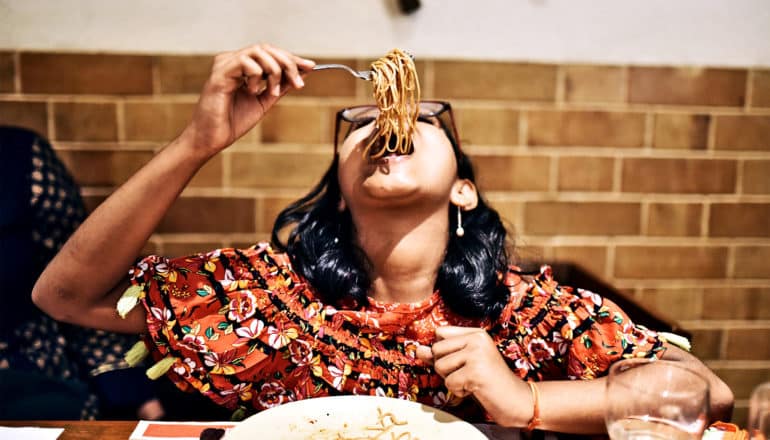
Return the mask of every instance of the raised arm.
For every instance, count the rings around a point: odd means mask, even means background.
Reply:
[[[141,332],[144,327],[144,310],[138,306],[123,320],[118,318],[115,309],[117,300],[128,285],[126,272],[161,219],[192,177],[208,159],[230,145],[258,123],[272,106],[289,90],[303,88],[302,74],[311,69],[314,63],[268,45],[262,44],[215,56],[210,77],[205,84],[191,121],[182,133],[118,189],[93,212],[65,244],[41,275],[32,291],[33,302],[55,319],[84,326],[122,332]]]

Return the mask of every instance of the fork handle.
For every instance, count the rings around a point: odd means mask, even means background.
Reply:
[[[317,64],[311,69],[314,70],[338,69],[351,70],[349,67],[341,64]]]

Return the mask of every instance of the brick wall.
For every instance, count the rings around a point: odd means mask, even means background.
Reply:
[[[745,423],[746,398],[752,386],[770,377],[770,70],[709,68],[523,64],[427,60],[418,64],[425,96],[452,100],[465,149],[474,157],[485,194],[515,228],[523,257],[575,261],[662,313],[677,320],[694,333],[694,351],[730,383],[738,399],[737,421]],[[185,126],[210,65],[210,57],[0,52],[0,123],[23,125],[47,135],[81,184],[90,207],[96,205]],[[284,100],[258,128],[203,167],[147,245],[146,251],[174,255],[226,245],[242,246],[267,236],[276,212],[316,181],[330,160],[334,110],[368,100],[368,85],[339,73],[316,72],[307,79],[307,89]],[[365,61],[334,60],[363,66]]]

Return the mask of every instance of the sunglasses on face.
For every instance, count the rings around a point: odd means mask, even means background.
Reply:
[[[379,114],[379,108],[374,105],[362,105],[343,109],[337,112],[335,124],[335,153],[347,137],[353,132],[374,122]],[[439,101],[421,101],[419,105],[418,122],[428,123],[442,129],[450,140],[458,155],[461,154],[460,146],[450,103]]]

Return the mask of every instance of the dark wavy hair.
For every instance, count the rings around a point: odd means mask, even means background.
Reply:
[[[354,227],[349,210],[338,211],[341,194],[337,174],[339,159],[336,154],[333,162],[320,181],[308,194],[286,207],[277,217],[272,232],[272,242],[277,249],[287,253],[296,271],[303,276],[325,302],[336,305],[347,304],[359,307],[367,305],[371,283],[367,269],[369,262],[363,251],[356,244]],[[439,269],[435,285],[445,303],[454,314],[469,318],[498,318],[511,293],[502,283],[502,276],[510,265],[506,229],[498,213],[480,196],[476,209],[463,212],[464,236],[458,237],[454,232],[457,226],[455,209],[449,209],[449,238],[444,259]],[[460,151],[459,146],[449,130],[444,127],[455,153],[458,177],[475,182],[473,167],[469,158]],[[279,233],[288,227],[292,227],[285,243],[279,237]]]

